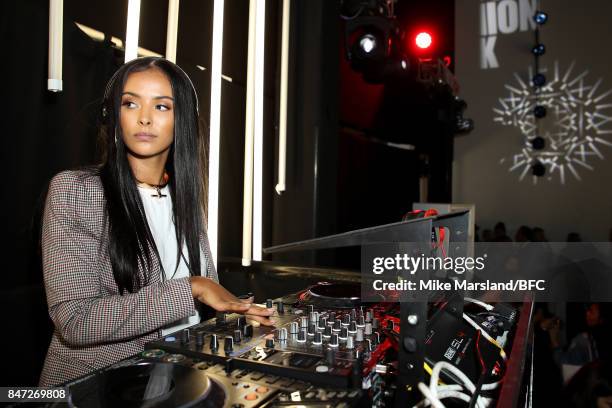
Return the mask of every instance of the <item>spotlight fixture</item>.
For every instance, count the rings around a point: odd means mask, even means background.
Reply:
[[[544,138],[540,136],[537,136],[530,141],[530,142],[534,150],[541,150],[545,148],[545,140]]]
[[[532,174],[537,177],[542,177],[544,176],[546,172],[546,168],[544,164],[539,160],[537,160],[531,165]]]
[[[542,11],[536,11],[535,15],[534,16],[534,20],[538,25],[542,25],[546,23],[548,20],[548,14]]]
[[[545,107],[541,105],[536,105],[533,110],[533,112],[534,116],[538,119],[544,118],[546,115],[547,111]]]
[[[340,16],[344,21],[344,45],[347,59],[350,63],[352,69],[362,74],[365,81],[369,83],[382,83],[386,81],[388,75],[404,75],[410,66],[407,59],[403,54],[400,42],[404,37],[398,25],[395,13],[393,0],[340,0],[341,8]]]
[[[375,36],[370,33],[366,33],[360,38],[358,43],[359,45],[359,49],[362,54],[367,55],[371,54],[375,50],[378,45],[378,42]]]
[[[540,73],[538,73],[533,76],[532,81],[535,87],[540,87],[544,86],[546,82],[546,78],[544,74]]]
[[[454,97],[453,104],[453,108],[455,116],[454,127],[454,134],[462,134],[470,132],[474,129],[474,123],[473,119],[464,117],[464,112],[467,108],[467,103],[462,99],[458,97]]]
[[[416,35],[415,39],[415,43],[418,48],[424,50],[429,49],[432,44],[433,40],[431,34],[427,32],[421,32]]]
[[[537,44],[532,48],[532,53],[536,56],[541,56],[545,54],[546,50],[545,45],[541,43]]]

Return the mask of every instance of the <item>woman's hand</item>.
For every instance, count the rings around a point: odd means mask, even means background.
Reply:
[[[199,276],[192,276],[190,279],[192,294],[194,298],[218,311],[239,313],[247,315],[247,317],[264,325],[273,325],[274,321],[268,317],[273,314],[273,310],[260,307],[252,304],[253,298],[245,299],[239,299],[228,291],[218,283],[211,279]]]

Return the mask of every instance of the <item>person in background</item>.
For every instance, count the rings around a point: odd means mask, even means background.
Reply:
[[[503,222],[499,222],[495,225],[494,230],[494,234],[493,241],[496,242],[510,242],[512,241],[508,236],[506,232],[506,227],[504,223]]]

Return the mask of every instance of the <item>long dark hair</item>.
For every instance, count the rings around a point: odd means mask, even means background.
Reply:
[[[176,268],[179,264],[184,242],[188,251],[188,267],[191,275],[199,275],[201,266],[199,239],[204,227],[205,152],[198,119],[197,95],[189,78],[178,66],[162,58],[147,57],[133,60],[120,67],[108,83],[104,97],[102,111],[102,124],[100,128],[100,139],[102,151],[102,162],[99,172],[106,200],[108,243],[114,278],[121,294],[125,291],[133,293],[150,282],[152,267],[156,261],[166,278],[155,243],[148,225],[142,201],[136,185],[136,180],[127,159],[127,149],[123,141],[120,119],[121,98],[129,73],[158,69],[166,75],[172,87],[174,102],[174,139],[166,165],[166,171],[170,177],[169,182],[178,250]],[[139,265],[145,271],[144,275],[139,273]]]

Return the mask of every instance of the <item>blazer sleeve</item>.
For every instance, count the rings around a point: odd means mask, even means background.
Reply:
[[[92,213],[96,214],[95,207],[100,206],[88,191],[84,182],[66,171],[56,176],[50,184],[45,207],[42,230],[43,271],[50,317],[64,340],[72,345],[79,346],[119,341],[139,336],[195,313],[194,303],[188,278],[170,280],[145,286],[136,293],[113,294],[103,293],[101,281],[104,266],[96,257],[100,247],[101,232],[92,227]],[[101,210],[99,217],[104,217]]]

